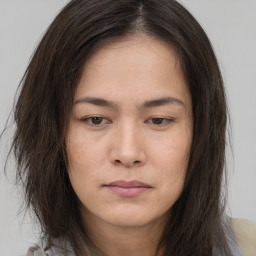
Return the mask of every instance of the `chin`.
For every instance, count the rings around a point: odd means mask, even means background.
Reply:
[[[125,227],[135,227],[144,226],[150,223],[155,221],[155,220],[160,218],[161,215],[155,214],[154,215],[151,208],[147,211],[137,208],[138,209],[131,208],[133,209],[129,209],[129,207],[125,207],[124,209],[117,209],[111,212],[107,215],[103,216],[104,219],[109,223],[113,225]]]

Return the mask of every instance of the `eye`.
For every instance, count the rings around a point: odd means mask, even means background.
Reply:
[[[103,117],[97,116],[93,116],[91,117],[83,118],[82,121],[86,124],[93,126],[99,126],[110,123],[110,121]]]
[[[152,123],[158,125],[164,124],[162,123],[166,120],[163,118],[152,118]]]
[[[168,118],[156,117],[154,118],[148,119],[146,122],[152,125],[161,126],[163,126],[168,124],[174,121],[172,120],[174,119]]]

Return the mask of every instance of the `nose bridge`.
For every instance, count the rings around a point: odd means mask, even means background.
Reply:
[[[113,158],[112,158],[115,163],[121,163],[126,166],[131,166],[135,164],[140,164],[144,163],[146,154],[145,149],[143,143],[143,133],[140,126],[135,121],[131,120],[126,120],[117,125],[114,141],[115,140],[113,151]]]
[[[131,121],[132,122],[125,122],[120,128],[120,135],[121,141],[120,139],[121,145],[121,149],[123,146],[124,151],[131,152],[129,153],[135,152],[138,150],[140,138],[141,135],[139,130],[135,123]]]

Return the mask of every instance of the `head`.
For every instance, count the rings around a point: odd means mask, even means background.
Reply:
[[[87,176],[77,176],[79,168],[88,171],[88,180],[85,191],[99,178],[103,186],[117,179],[141,179],[153,187],[158,185],[153,182],[155,171],[159,171],[159,187],[163,183],[165,189],[158,194],[161,207],[144,213],[149,219],[166,213],[163,233],[159,242],[165,245],[167,255],[175,252],[183,255],[193,250],[197,255],[210,253],[213,246],[225,247],[225,241],[221,223],[221,183],[223,172],[225,144],[226,106],[222,79],[212,47],[204,31],[188,11],[175,1],[167,0],[135,1],[93,0],[89,1],[73,0],[63,9],[50,26],[35,52],[24,77],[15,112],[17,128],[13,144],[18,164],[18,177],[23,180],[25,185],[27,202],[34,210],[48,239],[66,237],[77,249],[81,249],[81,241],[87,237],[83,216],[92,212],[82,210],[84,206],[92,208],[88,203],[89,197],[82,190],[78,180]],[[176,133],[164,132],[167,126],[161,125],[163,121],[144,118],[154,115],[151,108],[145,107],[150,101],[161,98],[166,95],[172,97],[175,102],[165,104],[161,106],[165,123],[175,115],[180,122]],[[149,159],[153,160],[157,158],[163,159],[151,168],[152,176],[147,180],[142,179]],[[106,100],[104,109],[90,110],[95,103],[89,102],[94,97]],[[92,119],[88,118],[97,111],[106,119],[95,119],[101,126],[90,126]],[[123,209],[119,208],[122,218],[117,220],[126,224],[129,216],[125,216]],[[94,175],[89,177],[89,170],[94,163],[99,165]],[[151,129],[152,122],[160,122],[161,136],[158,130]],[[113,129],[112,136],[100,137],[105,131]],[[142,131],[134,120],[139,120],[146,128]],[[132,213],[141,212],[144,208],[129,208]],[[115,170],[108,176],[103,172],[107,169]],[[159,78],[163,87],[154,87]],[[135,170],[137,176],[132,176],[128,170]],[[141,59],[141,68],[136,78],[136,70],[140,69],[139,61]],[[176,86],[167,87],[169,81]],[[114,126],[114,120],[119,120],[118,125]],[[123,176],[119,176],[119,170],[123,170]],[[115,80],[110,85],[104,82]],[[95,141],[95,146],[86,147]],[[175,168],[172,169],[173,162],[175,158]],[[169,189],[175,183],[175,189]],[[169,136],[172,143],[167,143]],[[148,74],[152,75],[147,82]],[[135,49],[138,53],[136,60]],[[107,158],[108,162],[101,160]]]

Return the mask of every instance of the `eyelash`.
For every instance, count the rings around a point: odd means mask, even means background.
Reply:
[[[89,117],[83,118],[82,120],[84,123],[94,127],[99,127],[108,123],[110,123],[112,122],[107,119],[101,116],[91,116]],[[105,120],[105,122],[103,125],[102,122],[99,124],[93,124],[92,122],[93,118],[94,120],[96,119]]]
[[[146,122],[148,122],[152,125],[156,125],[157,127],[161,127],[167,125],[175,120],[172,118],[156,117],[152,117],[154,118],[147,119]],[[161,120],[159,121],[163,121],[163,122],[159,124],[153,123],[153,120],[157,121]]]
[[[112,123],[111,121],[101,116],[91,116],[82,119],[82,122],[90,126],[95,127],[100,127],[104,125]],[[153,117],[146,120],[145,123],[149,123],[149,124],[157,127],[161,127],[167,125],[175,120],[172,118],[154,117]],[[97,124],[93,123],[93,120],[96,121],[98,120],[96,119],[100,119],[98,121],[101,121],[100,123]],[[162,123],[154,123],[154,121],[158,122],[159,121]],[[103,120],[104,122],[103,124],[102,122]]]

